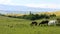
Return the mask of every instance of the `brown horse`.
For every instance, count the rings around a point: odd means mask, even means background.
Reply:
[[[44,21],[40,22],[39,25],[42,24],[47,24],[47,26],[49,21],[47,20]]]
[[[58,23],[60,23],[60,18],[57,18]]]
[[[31,26],[35,25],[36,26],[38,24],[36,23],[38,22],[34,21],[30,24]]]

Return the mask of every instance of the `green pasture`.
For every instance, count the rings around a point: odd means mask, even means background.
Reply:
[[[39,25],[35,26],[30,26],[31,21],[30,20],[20,19],[16,18],[12,18],[1,16],[0,17],[0,34],[60,34],[60,26],[37,26]],[[41,20],[35,20],[39,23]],[[43,19],[42,18],[42,20],[43,20]]]

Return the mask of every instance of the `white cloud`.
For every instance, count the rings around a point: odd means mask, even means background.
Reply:
[[[35,7],[46,8],[58,8],[59,9],[60,8],[60,4],[49,4],[45,3],[47,4],[28,4],[25,6],[31,7]]]
[[[28,4],[30,3],[26,4],[18,3],[14,3],[14,1],[10,0],[0,0],[0,4],[11,5],[16,5],[20,6],[21,5],[31,7],[35,7],[46,8],[56,8],[60,9],[60,4],[56,4],[50,3],[52,4],[48,3],[38,4]]]
[[[11,0],[0,0],[0,4],[10,4],[11,2]]]
[[[0,4],[9,5],[23,5],[19,3],[14,3],[14,0],[13,1],[11,0],[0,0]]]

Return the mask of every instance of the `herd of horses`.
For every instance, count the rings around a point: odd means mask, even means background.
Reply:
[[[58,24],[58,23],[60,20],[60,19],[55,19],[53,20],[44,20],[39,23],[35,22],[37,21],[31,21],[33,22],[29,25],[33,25],[37,26],[38,25],[45,24],[49,26],[50,25],[54,25]]]

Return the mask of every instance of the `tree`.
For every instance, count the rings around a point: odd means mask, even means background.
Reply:
[[[57,15],[54,14],[50,15],[50,17],[57,17],[55,16]]]

